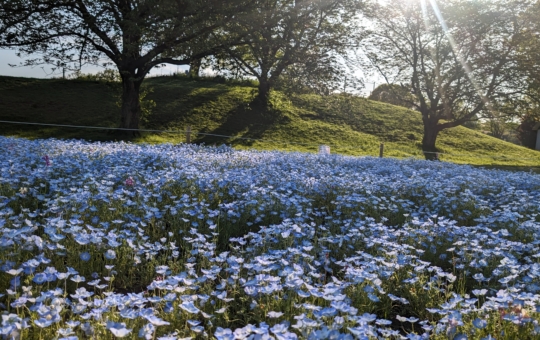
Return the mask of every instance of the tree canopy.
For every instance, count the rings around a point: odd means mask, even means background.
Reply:
[[[401,85],[395,84],[382,84],[376,87],[370,95],[369,99],[383,102],[388,103],[394,105],[401,106],[409,109],[414,107],[415,97],[411,94],[408,86]]]
[[[367,32],[363,42],[367,56],[381,75],[390,83],[408,84],[410,91],[414,96],[413,107],[421,113],[424,127],[422,145],[427,158],[432,157],[437,150],[435,146],[437,135],[441,130],[461,125],[496,108],[503,97],[506,102],[514,95],[520,93],[524,85],[519,76],[516,58],[519,42],[520,25],[517,18],[520,8],[514,6],[511,11],[508,3],[481,1],[450,0],[440,4],[418,0],[396,0],[382,6],[374,14],[374,27]]]
[[[324,79],[329,82],[335,80],[335,76],[340,73],[338,60],[339,56],[345,55],[347,50],[356,43],[353,35],[356,31],[356,19],[363,3],[359,0],[262,0],[252,14],[236,20],[232,28],[232,33],[243,37],[242,44],[226,47],[222,60],[228,61],[221,66],[225,68],[239,70],[242,74],[254,77],[260,82],[257,102],[266,106],[269,91],[276,83],[281,75],[288,72],[289,77],[308,76],[316,76],[320,82]]]
[[[223,34],[226,26],[250,10],[256,4],[255,0],[58,0],[5,0],[0,4],[1,46],[19,49],[19,53],[35,57],[26,60],[25,65],[52,64],[61,67],[76,69],[85,64],[114,65],[120,73],[123,85],[120,129],[138,129],[141,110],[139,100],[140,85],[150,70],[163,64],[186,65],[195,59],[212,54],[227,45],[234,44],[235,37],[229,34]]]

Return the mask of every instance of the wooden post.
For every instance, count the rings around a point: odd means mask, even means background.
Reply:
[[[191,143],[191,127],[189,124],[186,129],[186,143]]]
[[[319,148],[319,154],[328,155],[330,155],[330,146],[324,145],[320,145]]]
[[[384,150],[384,143],[380,143],[380,150],[379,157],[382,158],[383,158]]]

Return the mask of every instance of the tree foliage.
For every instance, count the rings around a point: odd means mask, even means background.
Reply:
[[[251,14],[236,21],[232,29],[233,34],[244,37],[241,44],[226,48],[220,59],[219,68],[238,71],[243,75],[255,77],[259,82],[257,102],[263,106],[267,105],[269,92],[282,76],[282,84],[294,87],[303,86],[312,88],[322,92],[330,92],[343,78],[343,70],[340,66],[340,59],[355,42],[353,38],[358,12],[362,5],[361,0],[261,0],[256,10]]]
[[[501,98],[506,100],[520,93],[524,85],[519,76],[516,59],[519,42],[520,22],[516,19],[523,8],[504,2],[456,0],[441,2],[437,7],[437,2],[421,0],[395,0],[381,6],[374,14],[374,28],[368,31],[363,42],[367,57],[381,75],[390,83],[409,84],[410,92],[416,97],[412,106],[422,114],[424,130],[422,145],[428,159],[437,151],[435,144],[439,131],[461,125],[492,110]]]
[[[229,44],[233,44],[236,37],[223,34],[227,25],[240,17],[256,3],[252,0],[69,0],[5,0],[0,3],[0,46],[19,49],[19,54],[33,56],[25,61],[25,65],[52,64],[59,68],[79,69],[84,64],[114,65],[119,71],[122,81],[122,103],[120,129],[138,129],[141,111],[139,96],[141,83],[152,68],[165,64],[186,65],[195,59],[212,54]]]
[[[521,118],[520,123],[517,129],[517,137],[523,146],[534,149],[536,145],[537,131],[532,129],[540,125],[540,114],[539,109],[535,111],[530,111],[524,114]]]
[[[393,84],[382,84],[376,87],[370,95],[369,99],[387,103],[394,105],[401,106],[409,109],[414,107],[415,97],[411,93],[408,87],[403,85]]]

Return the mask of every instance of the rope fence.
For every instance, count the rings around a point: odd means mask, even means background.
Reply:
[[[180,134],[184,134],[186,143],[191,143],[191,139],[192,135],[223,138],[231,139],[231,141],[239,140],[288,145],[294,145],[318,148],[319,153],[330,154],[330,148],[341,150],[353,151],[366,150],[361,146],[349,146],[326,144],[324,145],[312,143],[303,143],[272,139],[261,139],[228,135],[208,133],[192,131],[191,126],[187,126],[186,130],[169,130],[147,129],[134,129],[76,125],[27,122],[0,120],[0,123],[8,124],[66,128],[87,129],[100,130],[123,131],[161,133]],[[469,157],[473,156],[477,158],[485,158],[507,160],[536,160],[540,162],[540,156],[537,158],[511,158],[504,156],[492,156],[476,154],[455,154],[440,152],[432,152],[419,150],[417,154],[408,150],[402,149],[398,147],[392,147],[391,151],[399,151],[410,155],[405,157],[421,156],[421,154],[432,154],[436,160],[442,155],[452,157]],[[380,142],[379,151],[379,157],[384,158],[385,144]],[[375,152],[372,153],[375,157]]]

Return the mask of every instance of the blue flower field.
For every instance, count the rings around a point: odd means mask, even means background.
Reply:
[[[540,339],[540,176],[522,172],[515,173],[434,162],[275,152],[236,151],[227,147],[206,147],[194,145],[147,145],[49,140],[29,140],[0,137],[0,338],[5,339],[488,339]]]

